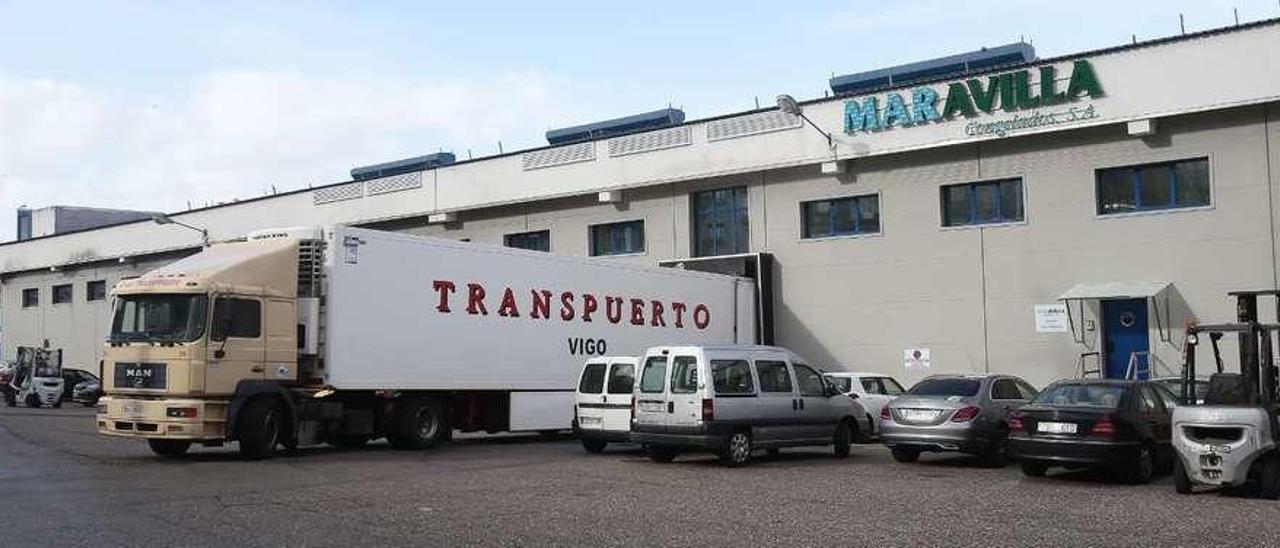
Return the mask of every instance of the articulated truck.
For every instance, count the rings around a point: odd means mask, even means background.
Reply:
[[[595,355],[638,355],[647,347],[660,344],[755,343],[757,299],[755,283],[750,279],[676,269],[638,266],[608,259],[591,259],[341,226],[259,231],[242,241],[215,244],[192,256],[116,285],[103,365],[104,397],[98,402],[97,425],[101,434],[145,439],[157,455],[178,457],[194,444],[217,446],[234,441],[245,458],[269,458],[277,449],[320,444],[354,447],[382,437],[396,448],[427,448],[448,440],[453,432],[556,431],[571,427],[574,385],[582,362]]]

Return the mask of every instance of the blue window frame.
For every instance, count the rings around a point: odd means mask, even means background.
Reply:
[[[641,253],[645,251],[644,230],[644,224],[642,220],[598,225],[590,226],[591,238],[591,247],[590,251],[592,256],[602,256]]]
[[[1145,211],[1207,206],[1210,202],[1209,164],[1206,157],[1185,160],[1101,169],[1096,171],[1097,214],[1102,215],[1118,214]]]
[[[1021,178],[941,186],[941,203],[943,226],[964,226],[1016,222],[1024,221],[1024,211]]]
[[[508,247],[547,252],[550,252],[550,232],[548,230],[510,234],[504,235],[504,245]]]
[[[694,252],[695,256],[708,256],[744,253],[748,251],[749,243],[749,223],[746,187],[734,187],[701,192],[693,195],[693,224]]]
[[[880,232],[880,208],[877,194],[806,202],[801,202],[802,214],[802,237],[807,239],[860,234],[872,234]]]

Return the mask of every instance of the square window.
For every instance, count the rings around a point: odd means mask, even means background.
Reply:
[[[1018,222],[1024,220],[1024,207],[1021,178],[1004,180],[941,186],[942,218],[944,227]]]
[[[867,195],[814,201],[801,203],[802,237],[807,239],[846,235],[878,233],[880,228],[878,195]]]
[[[101,301],[106,299],[106,288],[104,280],[97,280],[95,281],[90,281],[86,283],[86,301]]]
[[[590,226],[591,240],[591,247],[590,251],[592,256],[602,256],[641,253],[645,251],[644,230],[644,221],[630,221],[626,222]]]
[[[22,307],[25,308],[35,307],[39,305],[39,292],[38,288],[28,288],[22,290]]]
[[[61,285],[56,285],[52,287],[52,304],[66,304],[71,303],[73,296],[73,286],[70,284],[63,284]]]

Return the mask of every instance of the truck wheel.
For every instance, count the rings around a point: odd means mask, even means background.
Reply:
[[[669,463],[673,461],[679,453],[676,450],[666,447],[651,445],[645,446],[645,451],[647,455],[653,462],[660,463]]]
[[[581,439],[581,444],[587,452],[595,454],[602,453],[607,445],[607,441],[587,439]]]
[[[252,400],[241,410],[238,422],[238,432],[240,453],[246,460],[257,460],[270,458],[274,453],[278,444],[281,427],[281,414],[277,400],[269,397],[260,397]]]
[[[32,393],[26,397],[25,402],[28,407],[34,408],[38,408],[43,407],[39,397],[36,394]]]
[[[750,433],[745,430],[741,430],[731,434],[725,441],[724,446],[719,455],[721,463],[730,467],[738,467],[746,465],[750,461],[752,448],[752,442]]]
[[[444,440],[448,429],[443,406],[434,398],[409,398],[395,405],[392,433],[388,438],[394,447],[401,449],[429,449]]]
[[[1180,457],[1174,456],[1174,468],[1173,472],[1175,489],[1177,493],[1186,495],[1192,493],[1193,486],[1185,467]]]
[[[184,455],[189,449],[191,445],[191,441],[164,439],[148,439],[148,444],[153,453],[159,456],[172,458]]]
[[[893,449],[891,450],[894,460],[900,463],[913,463],[919,460],[920,451],[905,449]]]
[[[60,398],[56,400],[55,400],[53,404],[52,405],[53,408],[61,408],[62,404],[62,399]]]
[[[841,422],[837,427],[833,439],[833,452],[836,458],[845,458],[849,456],[852,436],[850,422],[846,420]]]

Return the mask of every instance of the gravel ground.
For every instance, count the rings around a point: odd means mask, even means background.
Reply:
[[[262,462],[240,462],[232,448],[199,449],[185,459],[170,461],[153,458],[144,443],[100,437],[94,433],[91,410],[0,408],[0,477],[6,508],[1,544],[8,546],[149,546],[506,545],[634,545],[971,546],[1280,546],[1280,503],[1224,496],[1214,492],[1179,497],[1167,477],[1145,486],[1112,484],[1090,473],[1052,473],[1043,479],[1025,479],[1015,466],[986,470],[964,456],[924,456],[919,464],[898,464],[880,446],[859,446],[848,459],[833,459],[828,449],[791,450],[740,469],[723,469],[706,456],[687,456],[667,465],[654,464],[630,447],[618,446],[601,455],[587,455],[574,440],[516,436],[460,439],[449,447],[423,452],[400,452],[376,443],[363,450],[307,449]]]

